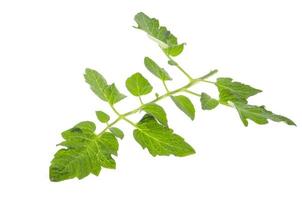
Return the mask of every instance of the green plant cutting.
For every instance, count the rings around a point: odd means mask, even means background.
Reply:
[[[195,107],[188,96],[191,95],[200,99],[200,106],[202,110],[212,110],[220,105],[230,107],[237,111],[244,126],[248,126],[249,120],[261,125],[267,124],[269,119],[276,122],[283,122],[289,125],[296,125],[293,121],[286,117],[269,111],[265,106],[249,105],[248,98],[262,92],[260,90],[227,77],[217,78],[215,82],[208,79],[218,72],[216,69],[202,76],[196,77],[189,74],[174,58],[183,52],[186,43],[179,43],[177,39],[165,26],[161,26],[157,19],[149,17],[145,14],[141,12],[135,15],[136,29],[146,33],[155,43],[167,58],[168,66],[177,68],[186,78],[188,83],[179,88],[171,90],[167,87],[167,82],[172,82],[172,76],[152,58],[148,57],[144,57],[144,66],[162,83],[165,93],[161,94],[155,93],[154,99],[148,102],[143,102],[143,96],[151,94],[154,89],[150,82],[139,72],[135,73],[126,79],[125,85],[130,94],[136,97],[141,105],[127,112],[123,113],[116,109],[115,105],[125,99],[126,95],[121,93],[114,83],[109,83],[97,70],[86,68],[84,77],[90,88],[100,100],[107,102],[109,106],[116,115],[115,119],[103,111],[96,111],[96,117],[99,122],[103,123],[104,127],[99,133],[96,133],[96,126],[94,122],[88,121],[82,121],[66,131],[62,132],[63,141],[57,145],[62,147],[55,154],[50,166],[49,171],[50,180],[56,182],[74,178],[82,179],[86,177],[90,174],[99,175],[102,168],[116,169],[116,163],[114,159],[118,154],[119,141],[123,140],[124,132],[118,126],[118,122],[125,121],[133,128],[133,138],[143,149],[147,149],[152,156],[165,156],[172,155],[180,157],[188,156],[195,153],[194,148],[184,140],[184,138],[175,133],[168,122],[167,115],[164,108],[158,104],[162,100],[168,98],[175,104],[175,108],[177,108],[193,121],[195,117]],[[218,93],[216,98],[204,92],[196,92],[192,90],[192,86],[202,83],[205,83],[217,88]],[[129,116],[142,113],[144,113],[143,117],[138,122],[130,120]]]

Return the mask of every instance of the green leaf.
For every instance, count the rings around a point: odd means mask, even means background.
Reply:
[[[246,119],[249,119],[253,121],[258,124],[262,125],[263,124],[267,124],[269,119],[276,122],[284,122],[289,125],[296,125],[293,121],[288,118],[281,115],[279,115],[275,114],[270,111],[266,110],[264,106],[260,106],[248,105],[244,103],[239,102],[235,102],[234,105],[236,108],[244,125],[247,126],[248,126],[248,120]]]
[[[81,122],[75,125],[74,128],[78,128],[84,130],[91,131],[89,132],[94,132],[96,129],[96,127],[94,123],[90,121],[84,121],[82,122]]]
[[[108,130],[110,130],[112,134],[121,139],[123,139],[124,135],[124,134],[120,129],[115,127],[112,127]]]
[[[112,105],[118,102],[126,97],[125,95],[119,92],[115,85],[116,84],[112,84],[108,86],[105,90],[105,95],[109,104]]]
[[[152,104],[147,104],[143,106],[142,110],[143,110],[147,113],[151,115],[161,123],[162,125],[167,126],[168,126],[166,114],[165,110],[160,106],[154,103],[150,103]]]
[[[105,123],[109,121],[110,120],[110,116],[104,112],[102,111],[96,111],[96,115],[99,121],[103,123]]]
[[[200,102],[201,100],[202,109],[205,110],[211,110],[217,107],[219,103],[218,100],[215,99],[210,97],[208,94],[204,93],[202,93],[201,95]]]
[[[164,81],[168,80],[172,80],[172,79],[166,71],[162,68],[157,65],[158,64],[154,62],[151,58],[147,57],[145,57],[144,60],[145,67],[154,75],[160,79]]]
[[[143,118],[137,125],[137,129],[134,130],[133,134],[136,141],[141,145],[143,149],[147,148],[149,152],[152,156],[163,155],[187,156],[195,153],[195,151],[189,144],[185,142],[183,138],[173,132],[173,130],[161,125],[157,122],[153,116],[147,114]]]
[[[151,92],[153,88],[147,79],[143,77],[140,73],[135,73],[126,80],[126,86],[128,90],[132,95],[137,96],[145,95]]]
[[[178,45],[169,47],[162,50],[168,55],[173,56],[175,56],[173,57],[177,56],[182,53],[182,52],[184,48],[185,43]]]
[[[187,116],[191,118],[191,120],[194,120],[195,116],[195,110],[194,106],[191,101],[190,99],[185,96],[181,95],[177,96],[172,96],[172,99],[173,101],[179,109],[183,111]]]
[[[112,105],[125,98],[126,96],[120,93],[116,87],[115,84],[108,85],[107,82],[102,75],[95,70],[87,68],[85,71],[85,75],[84,76],[86,81],[90,86],[91,89],[98,97]]]
[[[65,140],[58,145],[65,147],[61,149],[55,154],[54,158],[51,162],[50,166],[49,171],[50,180],[56,182],[65,180],[75,178],[81,179],[87,176],[91,173],[97,176],[100,172],[102,167],[114,169],[116,166],[115,160],[113,159],[111,155],[117,155],[118,147],[118,143],[115,137],[110,133],[104,133],[100,136],[98,136],[94,133],[95,129],[95,126],[93,122],[82,122],[77,125],[71,129],[63,132],[62,135]]]
[[[154,40],[168,55],[175,56],[179,55],[183,50],[183,48],[184,44],[178,44],[177,38],[165,27],[164,26],[160,26],[159,22],[157,19],[148,17],[147,15],[141,12],[137,14],[136,13],[135,20],[137,24],[137,28],[142,30],[148,34],[152,40]]]
[[[255,95],[262,91],[258,89],[256,89],[248,85],[243,84],[239,82],[235,82],[230,78],[218,78],[216,84],[217,87],[219,92],[219,101],[224,104],[228,104],[228,101],[234,102],[238,102],[247,103],[247,99],[251,96]]]
[[[90,86],[91,90],[100,98],[105,101],[107,101],[107,99],[104,93],[104,92],[107,87],[107,82],[103,76],[98,72],[95,70],[87,68],[84,75],[86,81]]]

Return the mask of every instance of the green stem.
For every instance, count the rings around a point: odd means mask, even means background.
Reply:
[[[124,120],[133,126],[133,127],[138,128],[136,124],[127,118],[125,117],[124,116]]]
[[[175,66],[191,81],[194,79],[178,64],[171,56],[170,56],[165,53],[166,57],[172,62],[174,63],[174,67]]]
[[[192,91],[188,90],[185,90],[183,91],[193,95],[200,97],[201,97],[201,95]]]
[[[144,104],[142,100],[141,96],[138,96],[140,103],[142,106]]]
[[[100,133],[99,135],[98,133],[98,137],[100,137],[104,132],[105,134],[105,131],[112,127],[112,126],[117,123],[122,119],[119,117],[117,118],[111,123],[106,126]]]
[[[110,105],[110,106],[115,113],[116,115],[121,116],[121,114],[117,111],[113,105]]]
[[[165,89],[167,93],[170,92],[167,86],[165,81],[162,81]]]
[[[218,71],[217,69],[211,71],[210,72],[203,76],[199,78],[197,78],[204,82],[215,84],[215,82],[207,81],[206,79],[216,74]]]
[[[201,81],[204,82],[216,85],[216,83],[212,81],[204,80]]]
[[[190,82],[182,87],[179,88],[172,91],[169,91],[168,89],[167,93],[164,94],[152,100],[145,104],[143,104],[137,108],[127,112],[123,114],[121,114],[117,111],[113,105],[109,105],[118,117],[111,123],[104,128],[98,136],[102,135],[105,131],[121,120],[124,120],[130,124],[136,127],[137,127],[135,123],[126,118],[126,117],[136,113],[140,111],[143,107],[144,105],[148,104],[155,103],[167,97],[169,97],[177,93],[183,92],[188,90],[191,87],[200,82],[204,82],[213,83],[206,80],[205,79],[217,73],[217,70],[214,70],[199,78],[190,80]]]

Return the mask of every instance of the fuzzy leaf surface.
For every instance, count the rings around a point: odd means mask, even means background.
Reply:
[[[195,109],[193,104],[189,98],[188,97],[181,95],[177,95],[179,96],[173,96],[171,97],[176,106],[182,111],[192,120],[194,120],[195,116]]]
[[[201,100],[202,109],[205,110],[211,110],[217,107],[219,103],[219,101],[213,98],[207,94],[206,93],[202,93],[201,95],[200,102]]]
[[[84,75],[86,81],[90,86],[91,90],[100,98],[105,101],[107,101],[104,90],[108,87],[107,82],[103,76],[98,72],[95,70],[87,68]]]
[[[126,97],[125,95],[119,92],[115,85],[116,84],[112,84],[108,85],[106,80],[105,79],[100,73],[95,70],[87,68],[84,75],[86,81],[90,86],[91,89],[98,97],[104,101],[105,101],[112,105],[118,102]]]
[[[99,121],[103,123],[105,123],[109,121],[110,120],[110,116],[104,112],[102,111],[96,111],[96,115]]]
[[[164,109],[160,106],[154,103],[150,104],[146,104],[145,106],[143,106],[142,110],[143,110],[147,113],[151,115],[163,125],[166,126],[168,126],[168,122],[166,113]]]
[[[157,63],[150,58],[149,57],[145,57],[144,60],[144,64],[147,69],[154,75],[160,79],[164,81],[168,80],[172,80],[172,79],[169,75],[165,70],[164,68],[159,67]]]
[[[123,94],[119,92],[120,91],[116,88],[115,84],[112,84],[108,86],[105,90],[105,95],[107,99],[108,103],[112,105],[120,101],[126,97],[127,96]]]
[[[145,14],[141,12],[135,15],[135,20],[137,24],[137,28],[145,32],[149,35],[151,39],[158,43],[159,46],[163,49],[165,53],[171,56],[176,56],[180,54],[183,50],[184,46],[184,44],[179,44],[176,37],[165,27],[160,25],[158,20],[154,18],[151,18]]]
[[[134,130],[133,134],[136,141],[140,144],[143,149],[147,148],[150,154],[153,156],[161,155],[162,156],[173,155],[181,157],[190,155],[195,153],[195,150],[187,143],[185,141],[182,137],[174,133],[173,130],[161,125],[157,122],[153,116],[149,115],[145,115],[141,121],[137,125],[137,129]]]
[[[217,87],[219,92],[219,101],[224,104],[228,104],[228,101],[235,102],[240,102],[247,103],[247,99],[251,96],[255,95],[263,91],[257,89],[245,84],[238,82],[233,81],[233,79],[229,78],[218,78],[216,84]]]
[[[50,180],[56,182],[65,180],[75,178],[81,179],[87,176],[91,173],[97,176],[100,172],[102,167],[114,169],[116,166],[115,160],[112,157],[112,155],[117,155],[118,147],[118,143],[115,137],[110,133],[105,133],[98,137],[94,132],[95,130],[95,126],[93,122],[81,122],[72,128],[62,133],[62,136],[65,140],[58,145],[65,147],[55,153],[49,169],[49,174]]]
[[[121,139],[123,139],[124,135],[123,131],[116,127],[112,127],[109,129],[112,134]]]
[[[126,80],[126,86],[128,90],[132,95],[136,96],[140,96],[148,94],[152,91],[153,88],[149,82],[144,76],[139,73],[135,73]]]
[[[283,122],[289,125],[296,125],[292,120],[284,116],[275,114],[270,111],[266,110],[264,106],[260,106],[248,105],[244,103],[237,102],[233,104],[236,108],[242,121],[245,126],[248,126],[248,120],[246,119],[249,119],[260,125],[267,124],[269,119],[276,122]]]

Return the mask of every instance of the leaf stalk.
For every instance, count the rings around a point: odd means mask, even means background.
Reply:
[[[165,53],[166,57],[170,60],[168,61],[171,61],[174,65],[175,66],[190,80],[188,81],[192,81],[194,79],[179,65],[172,57]]]
[[[211,71],[205,75],[199,78],[194,79],[190,77],[190,79],[189,83],[179,88],[172,91],[169,91],[165,83],[164,84],[167,91],[165,94],[159,96],[152,100],[147,103],[143,104],[136,108],[123,114],[122,114],[118,111],[116,109],[113,105],[110,105],[110,106],[115,114],[118,116],[113,122],[108,125],[102,130],[98,136],[99,136],[106,132],[107,130],[120,121],[123,120],[127,122],[132,125],[132,126],[137,127],[135,123],[128,119],[127,116],[133,115],[134,114],[138,112],[147,104],[155,103],[167,97],[169,97],[178,93],[183,92],[187,92],[190,90],[187,90],[198,83],[202,82],[211,83],[215,83],[207,80],[206,79],[212,76],[218,72],[218,70],[213,70]],[[192,93],[194,92],[189,91]]]

